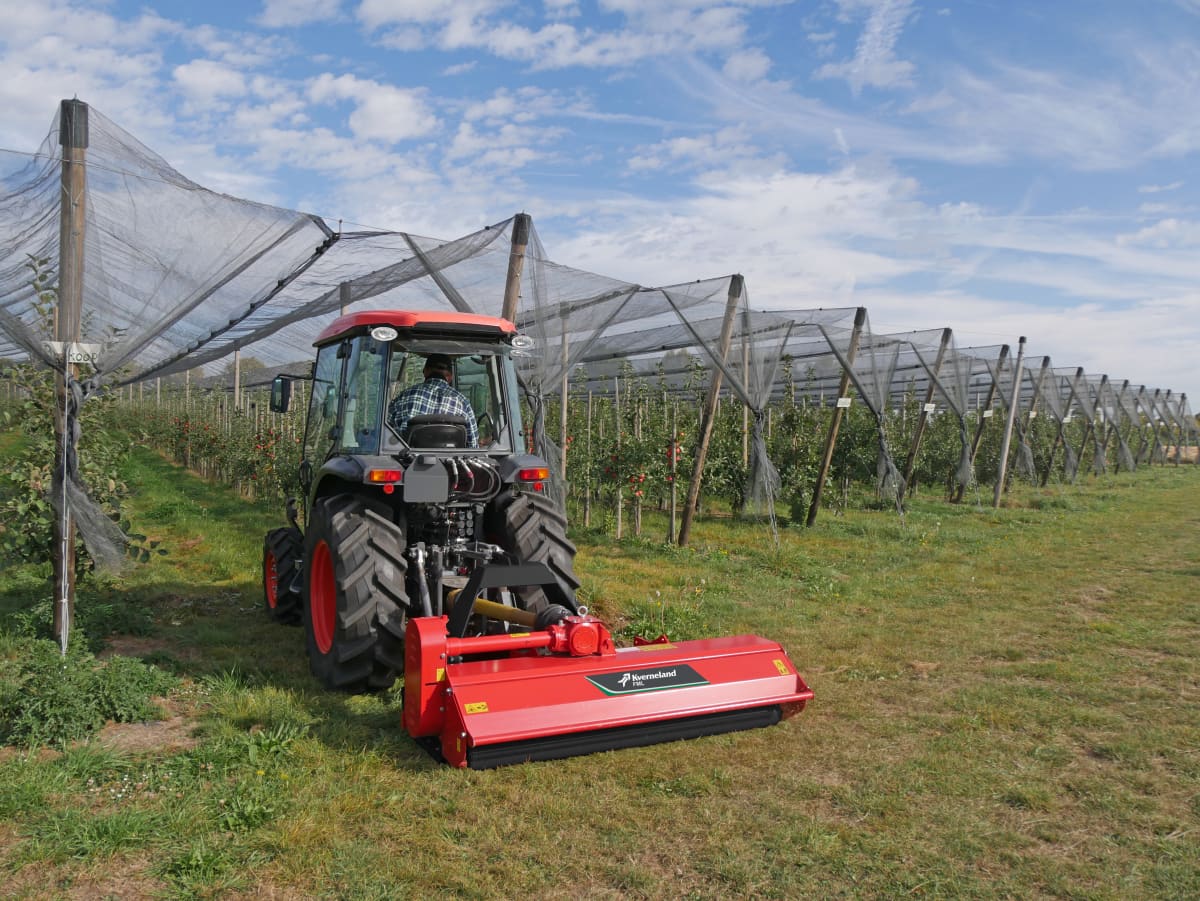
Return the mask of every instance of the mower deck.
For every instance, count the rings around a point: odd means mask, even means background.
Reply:
[[[470,659],[471,639],[446,639],[443,616],[410,620],[405,691],[405,726],[414,738],[434,738],[441,757],[452,765],[479,769],[532,760],[544,760],[770,725],[802,709],[813,695],[778,643],[756,636],[739,636],[601,650],[583,656],[549,652],[536,646],[540,632],[481,638],[490,654],[486,659]],[[511,653],[497,652],[508,639],[514,647]]]

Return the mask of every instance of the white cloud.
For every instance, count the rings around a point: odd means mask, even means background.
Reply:
[[[730,167],[736,163],[761,159],[761,153],[759,149],[747,141],[747,136],[743,130],[736,128],[727,128],[715,132],[672,138],[650,146],[640,147],[628,161],[629,169],[636,171],[653,171],[670,167],[672,172],[702,170],[710,171]]]
[[[500,0],[458,0],[450,4],[439,0],[422,0],[401,4],[383,0],[363,0],[356,15],[369,30],[387,29],[380,39],[388,48],[408,51],[434,46],[447,50],[482,49],[501,58],[528,62],[536,69],[555,69],[575,66],[621,68],[642,60],[684,52],[738,50],[746,30],[744,19],[749,3],[720,3],[709,0],[628,3],[611,1],[601,4],[605,11],[624,14],[626,27],[605,30],[566,23],[574,6],[564,3],[554,4],[549,21],[539,27],[528,27],[511,14],[511,5]],[[763,61],[748,57],[744,65],[761,70]]]
[[[335,76],[325,72],[309,83],[309,97],[314,103],[322,104],[350,100],[356,107],[347,120],[352,132],[360,139],[396,143],[427,135],[438,127],[438,120],[423,101],[424,91],[403,89],[348,75]]]
[[[855,56],[847,62],[825,64],[816,73],[817,78],[844,78],[856,95],[865,87],[891,88],[911,85],[915,68],[912,63],[898,59],[895,54],[895,48],[907,21],[913,10],[913,0],[870,0],[870,2],[854,2],[843,5],[854,7],[866,6],[870,11],[856,47]]]
[[[263,26],[273,28],[283,28],[305,25],[336,18],[340,15],[340,3],[336,0],[265,0],[262,11],[256,20]]]
[[[202,104],[209,104],[220,99],[240,97],[246,93],[246,81],[241,72],[211,60],[198,59],[176,67],[173,71],[173,79],[182,92],[190,99]]]
[[[1184,221],[1176,218],[1167,218],[1141,229],[1134,233],[1117,235],[1116,241],[1122,245],[1141,246],[1159,248],[1194,248],[1200,245],[1200,223]]]
[[[1139,193],[1148,194],[1152,194],[1175,191],[1183,186],[1183,181],[1177,181],[1164,185],[1143,185],[1138,188]]]
[[[723,71],[726,76],[737,81],[746,82],[755,82],[767,76],[771,66],[771,60],[761,49],[753,48],[731,54],[723,67]]]

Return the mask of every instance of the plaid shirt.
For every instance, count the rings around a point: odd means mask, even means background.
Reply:
[[[403,433],[409,419],[414,416],[437,414],[460,415],[466,419],[467,445],[474,448],[478,443],[478,430],[474,412],[467,398],[438,376],[431,376],[424,382],[404,390],[389,404],[388,421],[398,432]]]

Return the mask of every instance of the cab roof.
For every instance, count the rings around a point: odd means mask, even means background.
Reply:
[[[355,312],[340,317],[323,330],[314,342],[315,347],[352,333],[361,332],[373,327],[383,325],[391,326],[401,333],[408,332],[445,337],[484,337],[503,338],[516,334],[516,326],[511,322],[502,318],[473,314],[441,311],[377,310]]]

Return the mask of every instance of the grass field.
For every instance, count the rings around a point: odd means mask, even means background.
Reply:
[[[577,534],[584,599],[626,636],[639,629],[681,638],[752,631],[781,641],[818,696],[805,712],[771,729],[478,773],[454,771],[427,758],[399,728],[399,695],[344,697],[321,692],[307,673],[301,630],[268,624],[260,611],[259,557],[262,534],[281,520],[142,452],[131,464],[136,526],[169,550],[116,585],[86,591],[79,604],[108,605],[126,632],[110,638],[111,649],[157,663],[182,677],[160,723],[117,727],[64,753],[0,749],[0,893],[7,897],[654,898],[944,897],[1197,898],[1200,889],[1200,468],[1168,468],[1097,480],[1077,488],[1019,489],[1001,511],[918,498],[902,522],[893,511],[824,516],[813,530],[783,529],[776,547],[766,526],[731,521],[698,523],[690,550]],[[0,610],[12,611],[39,599],[41,573],[13,569],[0,576]],[[650,517],[646,532],[663,535],[666,526]]]

